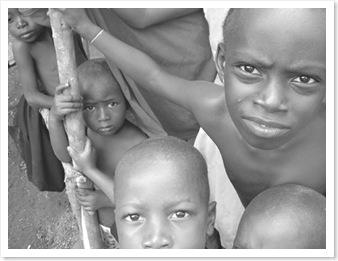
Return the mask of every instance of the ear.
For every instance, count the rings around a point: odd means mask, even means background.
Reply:
[[[209,237],[213,235],[215,222],[216,214],[216,202],[214,201],[210,202],[209,201],[208,210],[208,219],[207,230],[207,234]]]
[[[225,60],[225,46],[223,42],[220,42],[218,45],[217,49],[216,54],[215,62],[218,75],[221,81],[224,82],[224,70],[226,61]]]

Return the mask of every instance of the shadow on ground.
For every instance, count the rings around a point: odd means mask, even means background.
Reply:
[[[15,121],[16,106],[22,93],[17,74],[17,69],[15,66],[9,69],[8,82],[8,115],[9,119],[8,126],[9,133],[8,138],[8,249],[24,249],[28,248],[41,249],[66,248],[73,248],[79,237],[76,221],[71,211],[67,197],[64,192],[40,192],[33,184],[28,181],[25,171],[25,165],[21,158],[15,142],[15,134],[16,130]]]

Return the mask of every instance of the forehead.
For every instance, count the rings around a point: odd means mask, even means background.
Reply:
[[[134,193],[136,197],[147,196],[156,200],[167,198],[167,199],[181,197],[188,197],[192,199],[200,199],[199,195],[202,189],[197,175],[200,173],[193,173],[192,168],[187,168],[186,163],[178,161],[177,162],[162,160],[150,163],[148,160],[141,161],[141,159],[138,164],[131,164],[131,166],[125,167],[115,176],[116,192],[119,198],[122,197],[130,197],[130,190]],[[143,194],[146,192],[147,195]]]
[[[105,99],[109,96],[110,97],[117,97],[122,98],[123,95],[118,84],[113,78],[113,77],[107,74],[103,74],[97,77],[90,77],[90,76],[83,78],[79,81],[79,85],[81,93],[81,94],[84,98],[85,99]]]
[[[16,8],[8,8],[8,14],[11,15],[15,15],[19,14],[18,9]]]
[[[288,66],[294,65],[296,66],[306,64],[306,65],[319,62],[322,67],[325,66],[325,32],[325,10],[319,9],[235,9],[231,15],[225,31],[225,35],[226,55],[232,54],[233,51],[253,54],[263,60],[270,60],[271,63],[280,61]]]

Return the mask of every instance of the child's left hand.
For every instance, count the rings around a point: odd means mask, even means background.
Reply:
[[[92,147],[90,139],[87,136],[86,139],[85,145],[83,151],[78,151],[73,148],[69,146],[67,148],[69,154],[74,161],[78,170],[84,172],[84,173],[88,170],[96,168],[95,164],[96,160],[96,156],[95,149]]]

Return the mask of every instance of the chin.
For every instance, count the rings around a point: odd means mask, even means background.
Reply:
[[[256,139],[258,138],[252,139],[246,139],[244,138],[248,144],[252,147],[256,149],[265,150],[278,150],[284,148],[288,142],[284,139],[273,140],[265,139]]]

